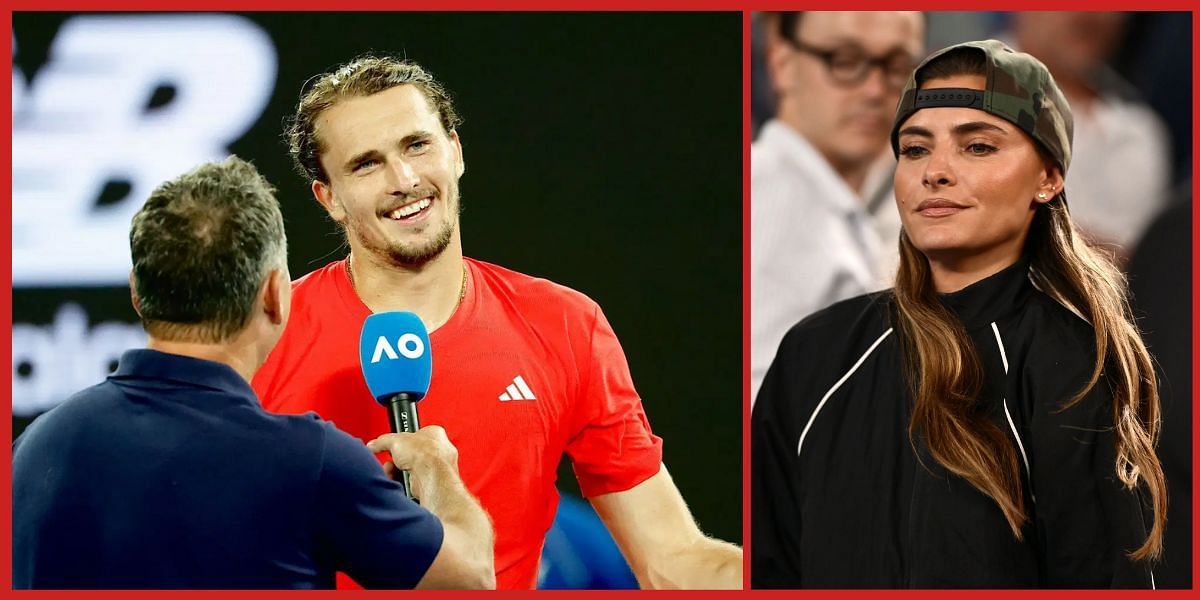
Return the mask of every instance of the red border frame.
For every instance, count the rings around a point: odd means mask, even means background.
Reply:
[[[779,0],[718,1],[714,0],[582,0],[568,3],[543,0],[525,0],[508,4],[475,0],[413,0],[400,4],[383,0],[359,0],[349,5],[314,0],[238,2],[231,0],[186,1],[168,6],[146,0],[127,0],[120,2],[98,0],[61,1],[16,0],[4,15],[11,49],[11,11],[86,10],[130,11],[247,10],[278,11],[335,9],[344,11],[397,10],[465,11],[472,10],[539,11],[543,10],[724,11],[743,11],[743,161],[742,245],[743,399],[742,497],[743,503],[743,538],[746,549],[744,582],[748,588],[750,535],[749,518],[749,293],[750,119],[749,64],[750,10],[846,8],[846,2]],[[1103,10],[1129,10],[1128,2],[1064,3],[1051,7],[1036,2],[971,2],[932,0],[904,8],[927,10],[1043,10],[1049,8]],[[1200,71],[1197,64],[1200,54],[1195,34],[1200,17],[1193,2],[1175,0],[1140,6],[1137,10],[1171,10],[1192,12],[1193,117],[1193,197],[1200,189],[1194,176],[1198,164],[1196,122],[1200,115]],[[1193,236],[1192,329],[1193,403],[1200,395],[1200,305],[1196,304],[1200,289],[1200,247]],[[0,500],[0,531],[11,540],[11,445],[3,465],[3,496]],[[11,544],[0,544],[0,561],[9,567],[0,572],[0,592],[11,590]],[[1133,595],[1149,592],[1046,591],[1022,591],[1039,597],[1109,594]],[[1199,457],[1196,434],[1200,429],[1200,413],[1193,412],[1193,498],[1198,487],[1195,475]],[[812,597],[848,597],[861,593],[847,590],[801,592]],[[958,591],[894,591],[898,594],[947,597],[963,593]],[[1200,553],[1193,525],[1193,591],[1200,566]],[[856,2],[850,7],[860,9],[896,9],[895,3]],[[160,592],[100,592],[86,594],[113,597],[153,594],[157,596]],[[3,299],[4,324],[11,330],[11,294]],[[972,597],[1008,597],[1007,591],[972,591]],[[1193,211],[1192,233],[1200,229],[1200,215]],[[1191,590],[1155,592],[1174,596],[1191,594]],[[11,212],[5,212],[6,231],[11,236]],[[542,592],[538,595],[585,594],[590,592]],[[11,440],[11,419],[3,423],[5,435]],[[745,594],[746,592],[697,592],[706,595]],[[755,596],[789,592],[754,591]],[[11,361],[11,343],[2,350]],[[1193,524],[1200,514],[1193,502]],[[5,175],[11,188],[11,169]],[[182,592],[190,594],[215,594],[210,592]],[[11,266],[11,243],[7,254]],[[11,159],[11,145],[5,154]],[[265,592],[270,595],[289,592]],[[256,598],[265,593],[254,592]]]
[[[742,463],[743,549],[744,553],[743,568],[743,590],[750,590],[749,556],[751,529],[750,522],[750,426],[751,404],[750,393],[751,349],[750,326],[750,218],[751,184],[750,174],[751,162],[750,156],[751,130],[751,33],[752,15],[748,12],[743,12],[743,62],[742,71],[743,149],[742,172],[743,191],[742,218],[742,385],[743,392],[742,447]]]
[[[12,512],[11,457],[11,442],[5,452],[6,458],[0,466],[3,476],[2,490],[4,495],[0,500],[0,539],[11,540]],[[5,330],[10,331],[10,343],[11,341],[12,310],[11,243],[11,211],[4,211],[5,226],[4,230],[10,237],[6,262],[10,265],[9,281],[10,293],[2,298],[3,306],[2,311]],[[0,574],[0,590],[7,591],[12,587],[12,542],[5,542],[0,548],[0,563],[6,567]],[[11,400],[12,399],[11,379],[8,406],[11,418],[3,421],[3,439],[12,440]],[[12,13],[8,12],[4,14],[6,32],[8,30],[10,53],[12,52]],[[2,351],[10,364],[12,356],[12,343],[5,344]],[[11,169],[4,174],[8,183],[6,189],[11,189]],[[7,162],[11,163],[11,144],[6,150]],[[12,123],[10,119],[9,131],[11,140]],[[12,100],[10,95],[10,114]]]

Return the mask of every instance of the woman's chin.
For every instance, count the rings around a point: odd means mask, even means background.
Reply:
[[[941,257],[960,256],[965,252],[969,251],[964,241],[953,235],[928,235],[910,238],[913,244],[922,254],[931,259]]]

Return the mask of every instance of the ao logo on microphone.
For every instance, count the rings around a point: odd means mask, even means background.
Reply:
[[[397,351],[407,359],[419,359],[425,352],[425,345],[420,337],[412,333],[404,333],[397,340],[394,349],[385,336],[379,336],[370,364],[378,363],[384,355],[391,360],[399,359]]]

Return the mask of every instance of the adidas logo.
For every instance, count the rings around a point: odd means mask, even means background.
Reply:
[[[536,397],[523,378],[519,375],[514,378],[513,382],[507,386],[506,391],[499,396],[499,401],[526,400],[535,400]]]

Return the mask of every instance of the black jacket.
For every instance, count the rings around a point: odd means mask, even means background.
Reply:
[[[752,419],[752,587],[926,588],[933,587],[1152,587],[1150,564],[1133,562],[1125,554],[1143,544],[1148,530],[1138,492],[1124,488],[1116,475],[1111,390],[1104,377],[1077,405],[1059,410],[1089,380],[1095,360],[1092,326],[1031,285],[1025,261],[941,299],[962,319],[986,373],[980,400],[992,419],[1017,442],[1028,521],[1017,541],[996,502],[932,459],[920,435],[908,438],[911,402],[903,372],[890,291],[840,302],[801,321],[786,335],[758,396]]]

